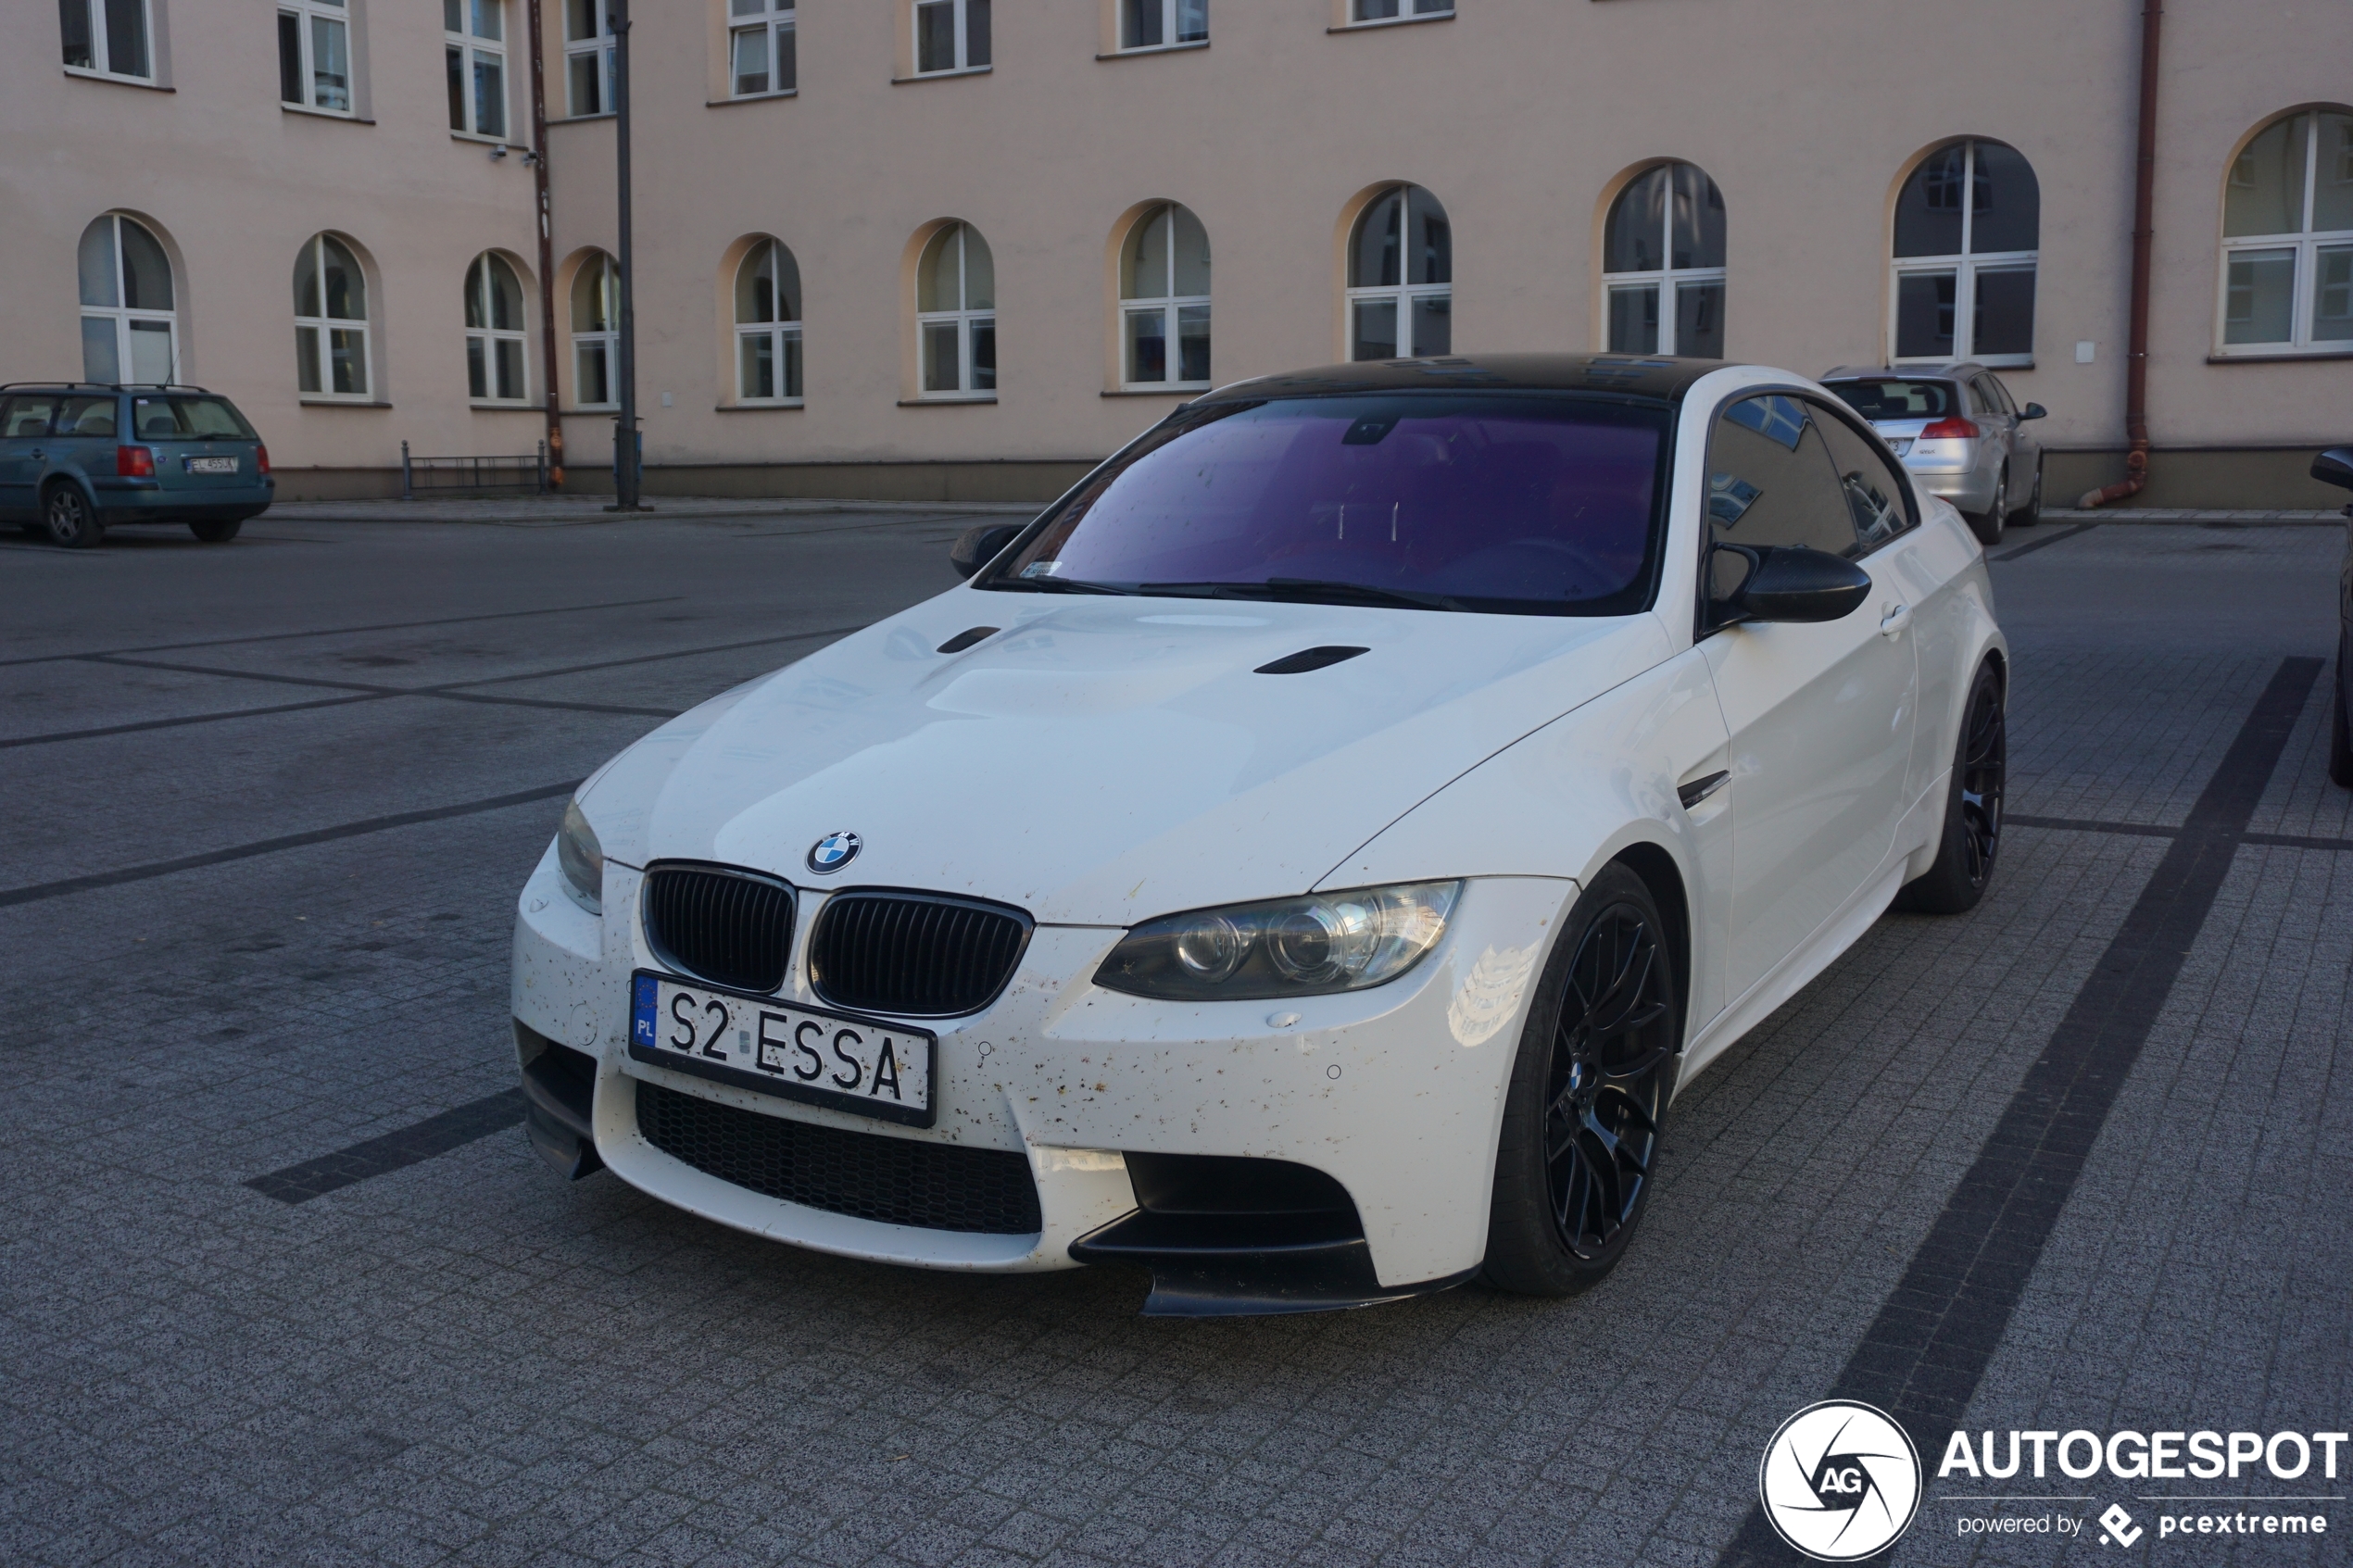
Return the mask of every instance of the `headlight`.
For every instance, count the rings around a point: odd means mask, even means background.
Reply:
[[[1453,881],[1362,889],[1166,916],[1138,925],[1113,949],[1093,979],[1107,989],[1159,998],[1189,1000],[1265,999],[1358,990],[1383,984],[1405,973],[1439,943],[1462,884]]]
[[[601,915],[604,858],[598,839],[574,799],[568,803],[556,841],[560,868],[566,893],[580,906],[592,914]]]

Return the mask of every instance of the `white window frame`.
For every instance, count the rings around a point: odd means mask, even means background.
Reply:
[[[581,269],[610,269],[611,294],[607,303],[606,327],[599,332],[571,332],[574,407],[579,409],[610,410],[618,408],[618,261],[608,253],[598,251],[581,264]],[[601,348],[608,391],[614,395],[604,401],[593,403],[582,400],[581,356],[585,348]],[[573,295],[577,291],[578,270],[572,287],[566,293],[567,325],[572,325]]]
[[[513,106],[506,36],[510,31],[510,19],[506,14],[505,0],[445,0],[445,59],[454,56],[459,69],[461,123],[450,127],[452,135],[506,144],[512,139]],[[498,100],[500,125],[496,131],[483,129],[478,122],[479,97],[475,83],[480,63],[495,63],[498,71]],[[473,30],[482,13],[497,17],[500,37],[485,38]],[[459,9],[462,29],[451,30],[447,27],[447,11],[453,5]]]
[[[1676,292],[1682,283],[1725,283],[1728,296],[1728,267],[1677,268],[1672,265],[1675,206],[1672,170],[1678,163],[1672,162],[1642,169],[1613,200],[1613,206],[1642,178],[1660,167],[1668,169],[1668,199],[1663,203],[1659,255],[1668,265],[1654,270],[1603,272],[1604,329],[1606,333],[1611,300],[1617,293],[1654,289],[1659,319],[1658,345],[1648,353],[1670,357],[1680,351],[1675,341],[1680,314]],[[1712,184],[1712,178],[1695,165],[1684,163],[1680,166],[1692,168]]]
[[[2221,242],[2213,352],[2217,358],[2343,355],[2353,352],[2353,339],[2313,339],[2317,315],[2318,270],[2322,251],[2353,250],[2353,229],[2313,231],[2318,182],[2322,115],[2345,112],[2329,108],[2306,108],[2264,123],[2258,136],[2283,119],[2301,122],[2304,128],[2305,159],[2299,231],[2290,233],[2225,237]],[[2291,332],[2286,341],[2231,344],[2227,342],[2231,264],[2242,252],[2293,250]]]
[[[1208,0],[1116,0],[1117,53],[1147,53],[1168,49],[1197,47],[1208,43]],[[1131,9],[1139,5],[1158,13],[1161,40],[1156,43],[1131,42],[1128,36]],[[1180,30],[1189,15],[1199,18],[1200,31],[1196,37],[1181,37]]]
[[[82,320],[102,319],[112,322],[116,345],[118,380],[126,385],[132,370],[131,322],[164,322],[168,328],[170,365],[165,384],[177,381],[180,373],[181,356],[177,334],[176,301],[181,281],[174,275],[170,279],[175,307],[168,310],[83,305],[78,310]],[[107,213],[103,220],[113,226],[114,291],[118,302],[128,298],[127,259],[122,239],[122,225],[128,221],[141,228],[162,248],[161,239],[153,230],[120,213]],[[171,268],[169,251],[164,252],[167,269]]]
[[[611,29],[610,0],[587,0],[593,10],[597,33],[589,38],[576,38],[572,34],[573,8],[569,0],[562,6],[564,34],[566,107],[569,119],[595,118],[612,114],[617,72],[616,58],[617,39]],[[575,62],[582,58],[601,55],[601,69],[596,73],[600,94],[598,107],[584,109],[578,101]]]
[[[357,116],[357,88],[352,15],[345,0],[278,0],[276,9],[281,19],[292,18],[296,25],[298,61],[303,97],[300,101],[283,98],[282,80],[282,104],[303,111],[349,119]],[[319,33],[323,27],[341,30],[344,69],[341,106],[320,102],[320,74],[317,56]]]
[[[912,0],[911,38],[912,75],[928,78],[989,70],[993,67],[993,10],[988,0]],[[924,12],[937,5],[953,6],[953,65],[925,69],[922,63]],[[975,2],[989,12],[989,57],[975,62],[971,57],[970,19]]]
[[[1161,292],[1129,297],[1123,293],[1120,302],[1118,351],[1123,390],[1151,392],[1208,389],[1214,383],[1209,379],[1188,381],[1176,379],[1181,341],[1176,330],[1181,311],[1195,307],[1207,314],[1211,307],[1211,295],[1179,295],[1175,293],[1176,258],[1175,214],[1179,204],[1159,203],[1144,211],[1123,238],[1119,264],[1119,284],[1126,288],[1126,249],[1146,227],[1165,213],[1170,219],[1170,241],[1164,262]],[[1165,368],[1171,372],[1168,380],[1142,381],[1134,379],[1129,357],[1133,337],[1130,323],[1138,317],[1161,315]]]
[[[1892,257],[1886,323],[1889,366],[1925,366],[1969,360],[1992,368],[2032,368],[2032,352],[1988,355],[1976,352],[1974,338],[1977,278],[1981,272],[2034,272],[2039,307],[2039,245],[2033,249],[1980,253],[1973,251],[1975,167],[1980,140],[1967,140],[1961,186],[1962,241],[1960,253],[1944,256]],[[1955,273],[1954,346],[1950,355],[1897,357],[1901,288],[1905,277]],[[1906,177],[1906,185],[1927,161],[1948,149],[1942,146],[1923,157]]]
[[[527,327],[509,329],[495,326],[494,290],[490,276],[490,263],[495,260],[507,267],[516,279],[522,309],[527,321],[530,294],[521,270],[495,251],[481,252],[469,266],[470,273],[480,268],[479,295],[467,303],[478,311],[483,327],[467,326],[465,332],[468,345],[470,402],[475,405],[503,407],[527,406],[531,401],[531,364]],[[496,393],[498,344],[516,344],[521,369],[521,390],[511,396],[502,397]],[[484,371],[483,395],[472,394],[471,375],[476,344],[480,345],[481,360]]]
[[[798,92],[797,46],[792,82],[778,85],[779,63],[787,39],[797,44],[797,0],[730,0],[727,50],[728,93],[734,99],[790,95]],[[753,91],[742,91],[736,61],[739,42],[748,35],[759,34],[765,50],[767,87]]]
[[[805,406],[805,360],[803,393],[759,396],[748,391],[744,370],[744,345],[747,340],[767,339],[777,386],[786,385],[786,345],[799,346],[803,341],[803,324],[798,317],[790,320],[735,323],[736,403],[750,408],[798,408]],[[791,254],[779,241],[765,238],[748,249],[729,284],[729,308],[732,317],[743,272],[755,265],[763,248],[787,256]],[[774,285],[780,305],[784,296],[781,280]]]
[[[1348,0],[1347,26],[1351,28],[1388,26],[1454,16],[1456,0]],[[1383,3],[1394,5],[1395,15],[1370,15],[1366,13]]]
[[[991,366],[991,385],[978,387],[973,350],[975,329],[985,324],[994,332],[998,310],[993,304],[987,307],[916,312],[918,398],[928,401],[993,401],[997,395],[996,381],[1000,366]],[[950,323],[957,327],[958,386],[954,389],[931,390],[926,384],[924,358],[929,327]],[[969,223],[954,224],[957,258],[957,298],[961,307],[969,299],[966,237],[973,232]],[[916,283],[921,290],[920,256]]]
[[[316,334],[311,343],[318,358],[313,366],[318,390],[302,390],[297,379],[297,396],[302,402],[374,402],[371,326],[368,317],[338,318],[322,315],[305,316],[298,309],[295,317],[298,361],[301,356],[302,332],[311,329]],[[359,336],[360,384],[356,391],[336,391],[333,386],[333,333],[356,332]],[[332,236],[350,254],[354,267],[359,274],[364,297],[373,296],[359,251],[346,241],[322,231],[305,241],[320,286],[320,306],[323,312],[328,301],[323,245]]]
[[[1454,288],[1451,281],[1436,284],[1407,284],[1351,287],[1346,289],[1346,348],[1352,363],[1358,340],[1356,326],[1358,307],[1361,302],[1395,302],[1397,312],[1399,343],[1396,359],[1422,357],[1412,343],[1415,305],[1424,298],[1441,297],[1450,301]],[[1393,192],[1405,206],[1404,214],[1410,214],[1410,183],[1382,187],[1365,203],[1349,228],[1349,247],[1344,265],[1354,261],[1357,235],[1372,210]],[[1412,243],[1401,215],[1400,275],[1411,273],[1403,247]]]
[[[90,34],[91,66],[64,65],[67,73],[154,85],[158,80],[152,0],[133,0],[139,10],[142,46],[147,69],[141,73],[114,69],[107,35],[106,14],[113,0],[77,0],[84,8],[85,25]]]

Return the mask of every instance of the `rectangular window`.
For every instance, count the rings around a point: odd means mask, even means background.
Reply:
[[[1358,23],[1406,19],[1414,18],[1453,14],[1455,0],[1353,0],[1352,20]]]
[[[615,44],[607,0],[564,0],[568,112],[575,118],[613,112],[616,66]]]
[[[59,0],[63,65],[71,68],[134,81],[153,81],[149,47],[150,22],[146,0]]]
[[[2023,266],[1986,267],[1974,269],[1971,355],[1982,358],[2032,357],[2036,269],[2031,264]]]
[[[1613,286],[1608,293],[1608,345],[1610,352],[1647,355],[1657,352],[1659,319],[1659,291],[1656,283]]]
[[[444,0],[447,69],[450,131],[464,134],[504,140],[508,133],[504,0]]]
[[[1896,359],[1952,358],[1957,322],[1957,271],[1944,271],[1902,274],[1897,281],[1895,350]]]
[[[2316,257],[2312,337],[2315,342],[2342,343],[2353,340],[2353,245],[2332,245],[2318,248]]]
[[[796,0],[730,0],[730,61],[733,96],[749,96],[797,90]]]
[[[348,22],[343,0],[281,0],[278,15],[281,95],[283,103],[346,116],[353,111]]]
[[[2230,345],[2285,345],[2292,342],[2296,252],[2292,248],[2232,252],[2228,258],[2224,319],[2224,342]]]
[[[991,64],[991,0],[918,0],[914,9],[916,74],[934,74],[987,68]]]
[[[1207,20],[1208,0],[1120,0],[1120,46],[1123,50],[1161,48],[1175,44],[1205,42],[1208,36]]]

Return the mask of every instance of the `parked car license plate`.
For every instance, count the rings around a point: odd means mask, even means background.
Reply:
[[[185,471],[192,473],[234,473],[239,471],[239,459],[234,457],[192,457],[184,458]]]
[[[1899,458],[1907,455],[1912,444],[1912,438],[1891,438],[1889,444],[1891,451]]]
[[[933,1089],[937,1037],[929,1032],[724,990],[641,971],[632,977],[631,1059],[741,1088],[925,1128],[934,1124]]]

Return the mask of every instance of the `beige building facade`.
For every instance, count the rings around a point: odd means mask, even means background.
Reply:
[[[1719,354],[1798,370],[1971,354],[2044,406],[2054,502],[2121,473],[2142,10],[2130,0],[1936,7],[1805,0],[635,0],[633,34],[637,377],[648,491],[985,499],[1045,497],[1202,385],[1354,357],[1555,348]],[[522,454],[545,438],[551,361],[573,487],[610,487],[617,278],[609,0],[544,0],[550,345],[535,212],[528,0],[282,0],[273,7],[222,0],[48,0],[10,9],[0,82],[0,381],[150,371],[167,334],[172,377],[230,393],[265,433],[286,495],[384,493],[401,454]],[[2193,0],[2163,18],[2148,363],[2151,481],[2134,505],[2328,505],[2301,474],[2313,448],[2353,437],[2353,63],[2324,7]]]

